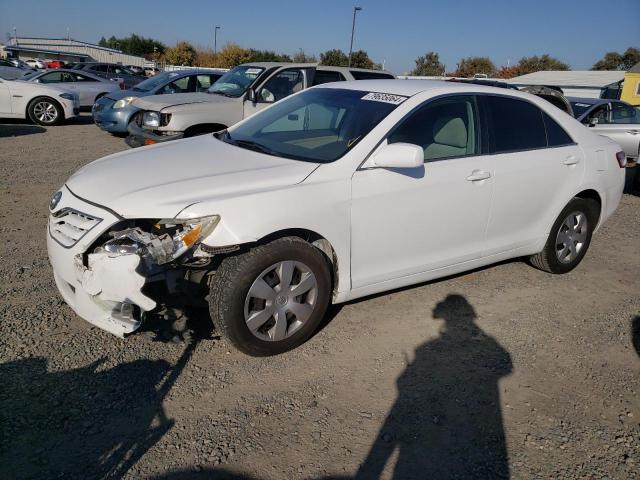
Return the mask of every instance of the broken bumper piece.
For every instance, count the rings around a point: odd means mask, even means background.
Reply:
[[[137,255],[112,255],[108,253],[94,253],[86,256],[86,265],[83,261],[84,253],[90,245],[108,225],[115,223],[117,219],[108,212],[80,201],[64,190],[62,204],[96,218],[103,219],[100,226],[92,229],[74,243],[73,239],[59,237],[60,233],[52,229],[56,217],[52,215],[47,236],[47,248],[56,284],[66,303],[81,317],[92,324],[117,336],[123,337],[139,328],[143,314],[155,308],[156,302],[143,294],[141,290],[146,281],[145,277],[139,273],[141,258]]]

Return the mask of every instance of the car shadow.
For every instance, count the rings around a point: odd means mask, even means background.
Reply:
[[[443,321],[440,336],[424,343],[415,350],[415,356],[397,380],[398,394],[367,456],[356,474],[356,479],[379,478],[393,453],[398,450],[398,458],[393,471],[393,479],[445,479],[510,478],[498,383],[501,379],[512,372],[512,363],[509,353],[493,338],[485,333],[475,322],[478,315],[463,295],[451,294],[433,308],[433,317]]]
[[[18,124],[8,124],[4,123],[0,124],[0,138],[5,138],[29,135],[34,134],[42,133],[47,132],[45,128],[38,125],[35,125],[25,122]]]
[[[93,118],[91,113],[82,112],[78,115],[69,119],[64,122],[65,124],[80,125],[89,125],[94,123]]]
[[[174,426],[174,421],[165,415],[163,401],[187,364],[197,344],[193,342],[187,344],[182,355],[174,366],[165,361],[143,359],[108,367],[104,358],[84,367],[60,371],[49,366],[45,358],[31,358],[5,363],[0,366],[0,478],[122,478],[131,467]]]
[[[637,316],[632,319],[631,324],[631,338],[632,344],[639,357],[640,355],[640,316]]]

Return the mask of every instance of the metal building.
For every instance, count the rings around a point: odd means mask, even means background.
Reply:
[[[144,66],[146,60],[142,57],[135,56],[124,53],[122,51],[72,39],[60,38],[16,37],[11,37],[3,49],[7,55],[25,60],[32,59],[61,60],[67,62],[78,62],[95,61],[113,63],[125,65]]]

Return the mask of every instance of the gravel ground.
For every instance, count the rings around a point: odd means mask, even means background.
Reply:
[[[47,129],[22,123],[0,124],[0,210],[2,241],[0,260],[0,478],[76,479],[107,478],[201,479],[208,478],[296,479],[301,478],[610,478],[640,478],[640,256],[637,249],[640,230],[640,197],[625,195],[615,216],[597,233],[583,263],[572,273],[556,277],[536,270],[519,260],[332,308],[326,325],[303,347],[275,358],[259,359],[243,356],[208,330],[206,317],[200,317],[201,331],[189,343],[162,342],[152,330],[121,340],[83,322],[59,299],[44,248],[48,198],[75,169],[98,157],[127,148],[122,140],[97,130],[86,116],[66,125]]]

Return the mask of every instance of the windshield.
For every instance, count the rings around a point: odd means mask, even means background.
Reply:
[[[240,97],[251,86],[265,69],[261,67],[243,66],[239,66],[234,68],[226,73],[208,89],[208,93],[220,94],[232,97]]]
[[[593,104],[585,103],[577,101],[575,102],[570,102],[573,110],[574,116],[577,118],[581,116],[589,109],[593,106]]]
[[[328,88],[314,88],[280,101],[268,109],[254,115],[241,124],[231,129],[220,137],[221,140],[241,147],[277,156],[312,162],[327,163],[337,160],[369,133],[373,128],[402,102],[406,97],[362,91]]]
[[[169,81],[169,80],[180,76],[180,73],[176,72],[165,72],[149,78],[137,84],[132,90],[147,92],[153,90]]]

